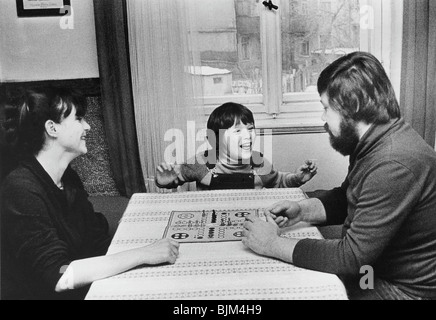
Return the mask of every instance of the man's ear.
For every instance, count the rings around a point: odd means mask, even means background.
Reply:
[[[57,137],[57,127],[56,123],[52,120],[47,120],[45,124],[45,129],[48,135],[52,137]]]

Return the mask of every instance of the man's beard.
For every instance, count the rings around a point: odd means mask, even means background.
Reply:
[[[338,137],[334,136],[330,130],[327,122],[324,126],[325,130],[329,133],[331,146],[340,153],[345,156],[351,155],[354,151],[360,139],[357,130],[356,126],[354,121],[342,119],[340,125],[340,132]]]

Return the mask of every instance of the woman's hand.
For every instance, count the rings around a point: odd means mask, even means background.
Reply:
[[[142,254],[142,258],[143,264],[156,265],[156,264],[169,263],[174,264],[179,255],[179,248],[180,244],[174,240],[168,239],[162,239],[152,244],[141,248],[140,250]]]

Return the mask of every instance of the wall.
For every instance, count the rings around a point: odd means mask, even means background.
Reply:
[[[11,0],[0,0],[0,78],[1,82],[69,79],[92,78],[99,78],[93,9],[93,2],[89,0],[71,0],[71,4],[74,8],[72,17],[69,17],[69,25],[74,29],[61,29],[61,17],[18,18],[16,11],[16,2]]]
[[[305,191],[310,191],[322,189],[329,189],[340,186],[346,177],[348,169],[348,157],[344,157],[333,149],[330,145],[329,138],[327,133],[321,134],[309,134],[279,135],[273,136],[273,144],[272,151],[273,157],[272,161],[275,168],[281,171],[294,172],[299,166],[303,164],[306,159],[316,159],[318,166],[318,174],[301,188]]]
[[[71,164],[80,177],[86,190],[90,196],[119,196],[110,165],[109,153],[108,146],[104,129],[103,106],[100,97],[87,97],[87,109],[86,120],[91,128],[87,136],[86,141],[88,150],[87,154],[77,158]]]

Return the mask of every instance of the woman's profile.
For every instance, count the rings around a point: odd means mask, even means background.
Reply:
[[[79,177],[70,166],[72,160],[87,152],[86,139],[91,128],[84,118],[86,113],[86,102],[83,96],[72,90],[61,88],[41,88],[34,90],[27,90],[17,106],[9,106],[6,112],[6,139],[20,155],[20,161],[2,183],[1,196],[2,268],[2,299],[63,299],[84,298],[91,283],[96,280],[112,276],[143,264],[174,263],[178,255],[178,243],[167,239],[157,241],[151,245],[109,255],[105,255],[111,240],[106,219],[102,214],[95,212]]]

